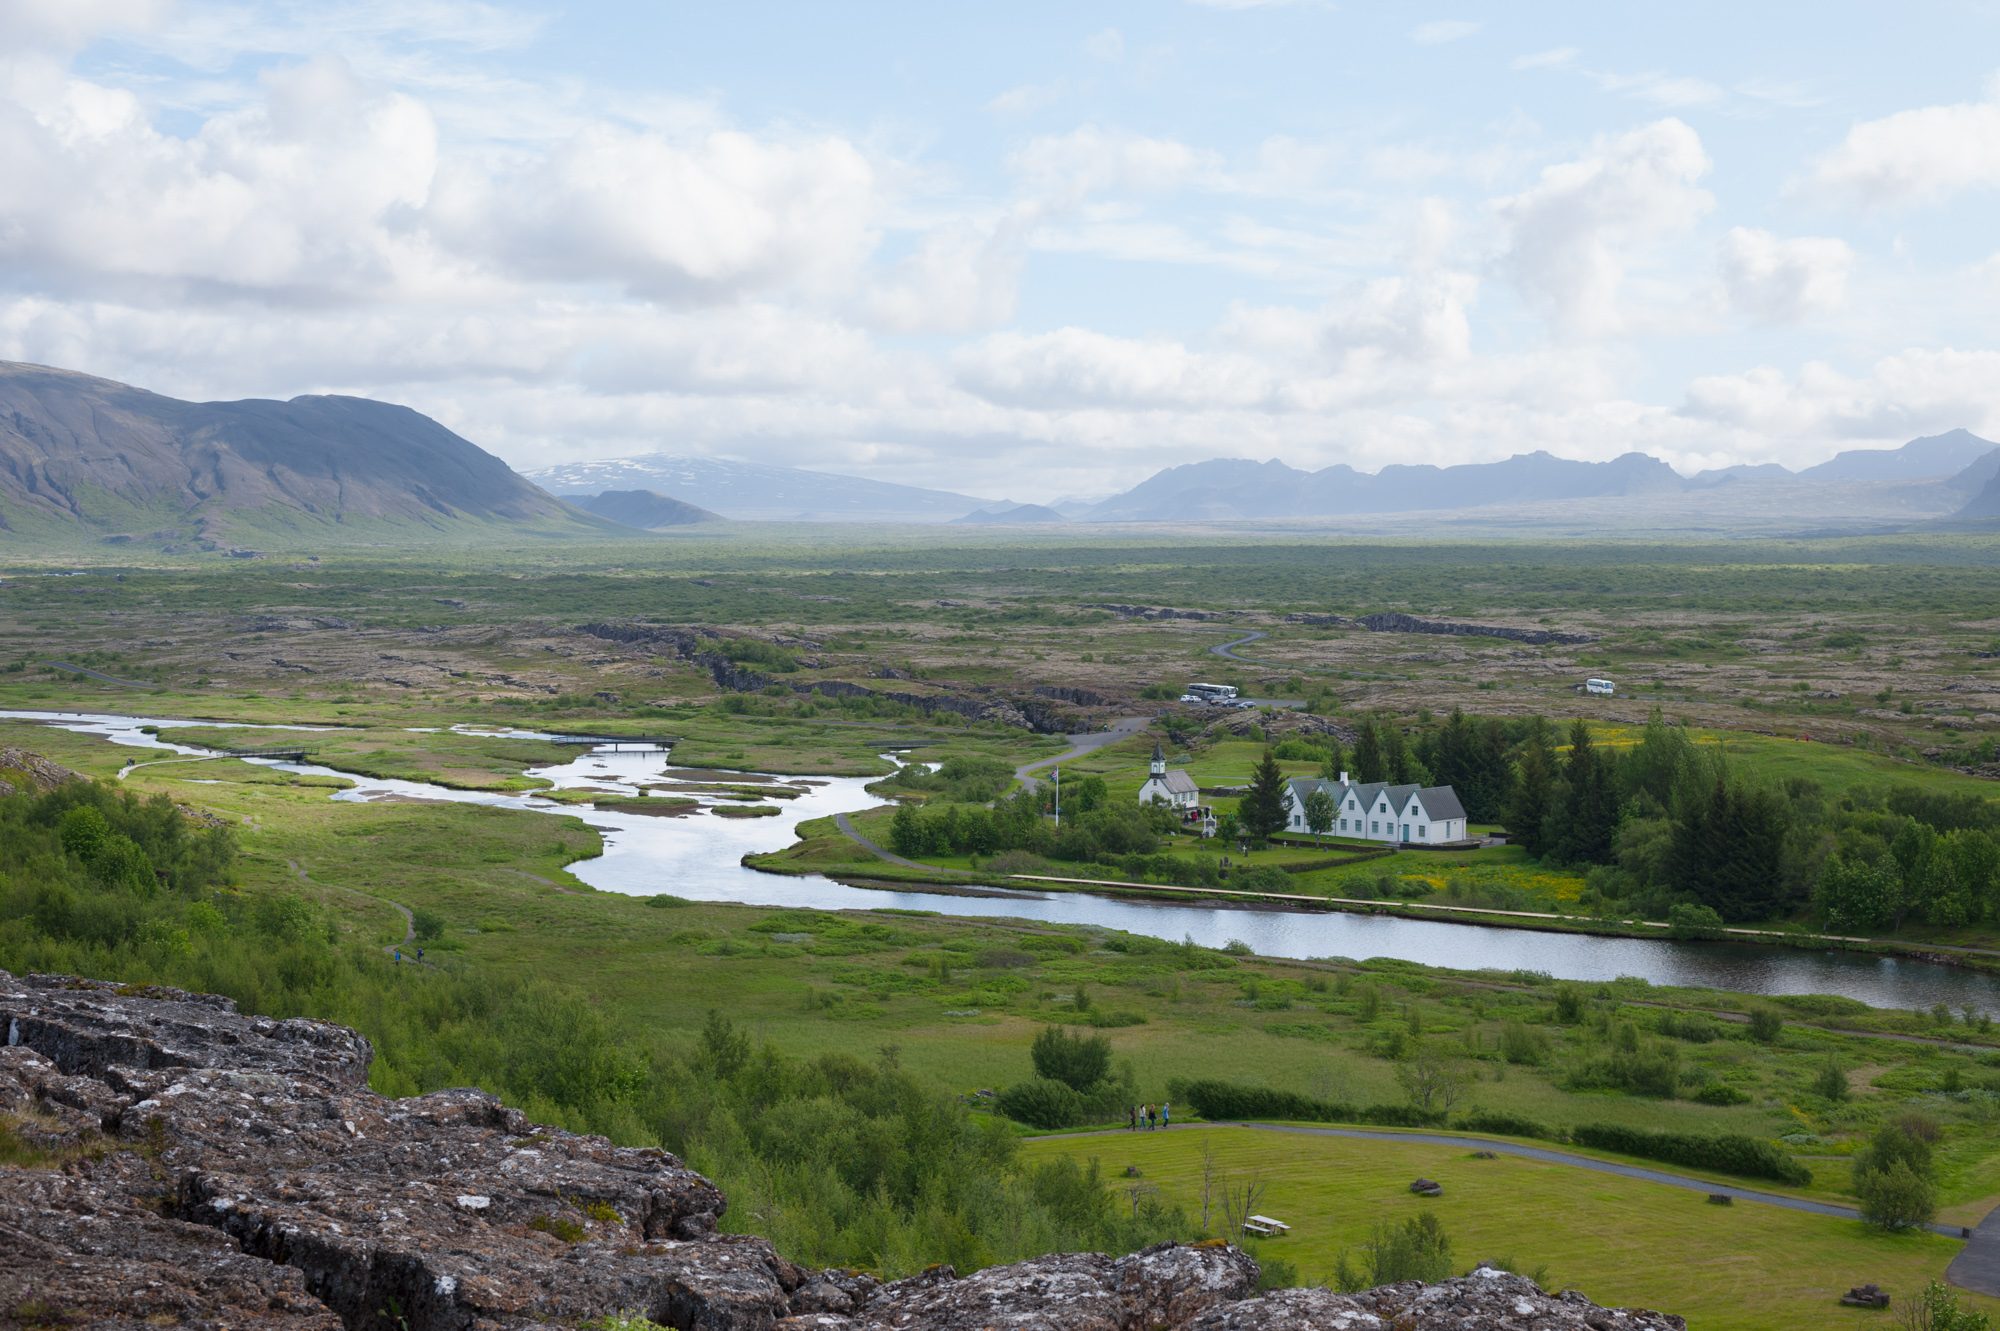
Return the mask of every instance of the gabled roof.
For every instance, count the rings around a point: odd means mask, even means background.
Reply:
[[[1423,806],[1433,821],[1467,818],[1466,812],[1453,787],[1446,785],[1425,788],[1417,792]]]
[[[1294,777],[1287,782],[1300,804],[1314,790],[1325,789],[1342,803],[1351,792],[1362,811],[1373,809],[1380,798],[1386,796],[1392,810],[1398,813],[1406,811],[1414,800],[1421,805],[1431,820],[1464,819],[1467,815],[1452,786],[1419,787],[1413,784],[1393,785],[1381,782],[1342,784],[1321,778]]]
[[[1145,784],[1149,786],[1157,782],[1165,787],[1169,792],[1177,794],[1199,794],[1198,785],[1184,769],[1171,769],[1159,777],[1150,777]]]

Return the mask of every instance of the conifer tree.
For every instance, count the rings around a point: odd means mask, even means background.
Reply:
[[[1364,783],[1378,782],[1388,779],[1382,736],[1375,720],[1370,718],[1363,722],[1352,756],[1354,780]]]
[[[1536,716],[1532,720],[1519,757],[1512,790],[1504,811],[1506,827],[1514,840],[1525,847],[1530,855],[1539,858],[1548,853],[1557,782],[1556,761],[1548,736],[1546,721]]]
[[[1239,826],[1254,840],[1261,841],[1284,829],[1287,820],[1284,802],[1284,777],[1272,751],[1267,747],[1253,777],[1248,791],[1240,802],[1238,813]]]

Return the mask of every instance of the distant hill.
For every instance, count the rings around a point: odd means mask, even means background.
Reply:
[[[2000,475],[1995,475],[1954,517],[1961,520],[1977,520],[2000,519]]]
[[[65,534],[165,542],[278,539],[291,534],[323,539],[410,529],[441,532],[473,524],[522,525],[582,532],[615,530],[538,490],[496,458],[436,422],[406,407],[349,396],[305,396],[287,401],[185,402],[101,378],[40,366],[0,361],[0,532],[58,538]]]
[[[1801,479],[1820,482],[1931,479],[1951,476],[1972,465],[1999,446],[1962,428],[1944,434],[1915,439],[1899,448],[1884,450],[1852,450],[1839,453],[1833,459],[1798,472]]]
[[[628,527],[649,530],[721,520],[718,515],[707,510],[648,490],[607,491],[576,500],[577,505],[601,517]]]
[[[1063,514],[1049,507],[1026,502],[979,510],[953,520],[956,525],[1024,525],[1048,523],[1061,523],[1069,521]]]
[[[652,489],[730,519],[764,521],[949,522],[991,502],[948,492],[782,466],[711,458],[658,454],[629,458],[568,464],[527,473],[529,478],[556,496],[591,495],[610,490]]]
[[[1802,521],[1908,521],[1943,516],[2000,471],[2000,447],[1961,429],[1893,449],[1849,451],[1796,475],[1778,464],[1743,464],[1682,477],[1663,461],[1635,451],[1602,463],[1562,459],[1541,451],[1496,462],[1445,467],[1392,465],[1370,475],[1340,464],[1310,473],[1273,460],[1216,459],[1164,469],[1132,489],[1074,516],[1093,522],[1299,519],[1475,510],[1496,518],[1514,510],[1525,521],[1547,522],[1587,506],[1595,521],[1620,510],[1606,506],[1630,498],[1634,511],[1672,527],[1770,520],[1775,513]]]
[[[1604,463],[1576,461],[1538,452],[1491,463],[1456,466],[1392,465],[1371,476],[1340,465],[1309,473],[1275,461],[1215,460],[1167,469],[1126,493],[1102,502],[1085,515],[1089,521],[1163,521],[1309,517],[1457,509],[1486,505],[1680,490],[1686,484],[1665,462],[1634,452]]]

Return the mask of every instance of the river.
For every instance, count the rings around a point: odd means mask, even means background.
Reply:
[[[820,876],[784,877],[743,868],[742,855],[791,845],[801,822],[880,803],[864,790],[869,778],[782,778],[714,771],[694,780],[776,782],[801,789],[774,817],[730,819],[703,812],[684,817],[659,817],[591,805],[568,805],[530,795],[459,791],[422,782],[368,777],[313,764],[258,760],[295,773],[336,777],[352,783],[331,797],[348,802],[397,798],[478,804],[578,816],[602,833],[604,854],[570,866],[574,876],[598,889],[636,895],[667,893],[696,900],[817,909],[901,909],[1093,926],[1218,948],[1238,939],[1262,955],[1297,958],[1395,958],[1455,969],[1529,970],[1586,982],[1633,975],[1661,985],[1697,986],[1768,995],[1837,994],[1880,1007],[1929,1008],[1938,1003],[2000,1015],[2000,978],[1934,963],[1836,951],[1577,935],[1379,916],[1217,905],[1160,904],[1079,893],[1000,893],[990,896],[851,887]],[[569,762],[528,771],[556,786],[642,795],[644,784],[668,780],[669,752],[598,749]],[[0,710],[0,718],[36,721],[162,754],[202,755],[206,750],[171,742],[174,729],[225,723],[99,714]],[[524,738],[561,739],[538,731],[495,731]],[[703,806],[720,802],[697,794]]]

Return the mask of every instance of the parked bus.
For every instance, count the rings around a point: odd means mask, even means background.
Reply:
[[[1588,694],[1611,695],[1615,694],[1615,685],[1611,680],[1602,678],[1589,678],[1585,681],[1584,689]]]
[[[1207,683],[1192,683],[1186,686],[1184,700],[1191,700],[1214,704],[1225,703],[1236,698],[1238,691],[1235,686]]]

